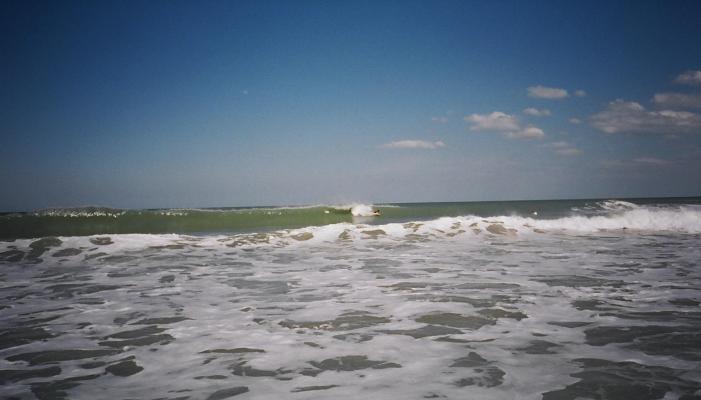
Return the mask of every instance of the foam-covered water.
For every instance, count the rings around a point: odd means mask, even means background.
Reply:
[[[0,377],[3,397],[93,399],[97,398],[266,399],[274,398],[395,399],[445,398],[450,399],[689,399],[701,397],[701,210],[695,204],[596,204],[556,218],[535,218],[527,215],[449,216],[434,219],[384,223],[381,218],[308,227],[229,234],[121,234],[14,239],[0,243]]]

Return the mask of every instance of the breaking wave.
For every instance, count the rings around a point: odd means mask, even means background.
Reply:
[[[701,233],[701,205],[697,199],[686,203],[661,203],[639,204],[618,200],[597,201],[561,201],[482,203],[435,203],[388,205],[353,204],[328,206],[324,205],[281,207],[202,209],[127,210],[101,207],[87,207],[72,209],[48,209],[29,213],[0,215],[0,239],[33,238],[51,236],[87,236],[101,234],[188,234],[203,235],[264,233],[291,232],[301,231],[316,236],[326,231],[336,231],[336,237],[343,232],[383,231],[373,237],[404,237],[408,235],[430,234],[435,236],[472,234],[513,235],[556,232],[593,233],[604,231]],[[376,208],[381,210],[381,216],[373,217]]]

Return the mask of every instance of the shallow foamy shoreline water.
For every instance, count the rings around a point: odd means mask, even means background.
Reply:
[[[194,399],[239,398],[487,398],[491,399],[660,398],[693,398],[701,395],[701,337],[701,270],[701,236],[698,232],[634,229],[614,226],[576,231],[549,226],[531,219],[465,217],[369,226],[345,223],[313,228],[237,235],[121,235],[24,239],[0,243],[2,263],[0,359],[3,396],[86,399],[102,397]]]

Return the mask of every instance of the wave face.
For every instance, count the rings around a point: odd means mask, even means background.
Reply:
[[[288,207],[129,210],[99,207],[49,209],[26,213],[0,214],[0,239],[32,238],[50,236],[85,236],[99,234],[127,234],[134,233],[161,234],[165,233],[204,234],[266,232],[278,230],[331,225],[342,223],[376,225],[410,222],[440,224],[447,222],[443,218],[452,218],[452,222],[468,226],[472,224],[483,225],[479,218],[497,220],[506,227],[521,232],[537,230],[547,231],[595,232],[603,230],[619,229],[697,233],[701,231],[701,198],[678,198],[672,199],[600,200],[526,201],[500,202],[432,203],[321,205]],[[372,216],[375,209],[381,210],[381,216]]]

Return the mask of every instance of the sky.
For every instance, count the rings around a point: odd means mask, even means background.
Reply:
[[[95,205],[125,208],[192,207],[530,199],[700,196],[701,188],[701,1],[358,1],[9,1],[2,3],[0,47],[0,211]]]

